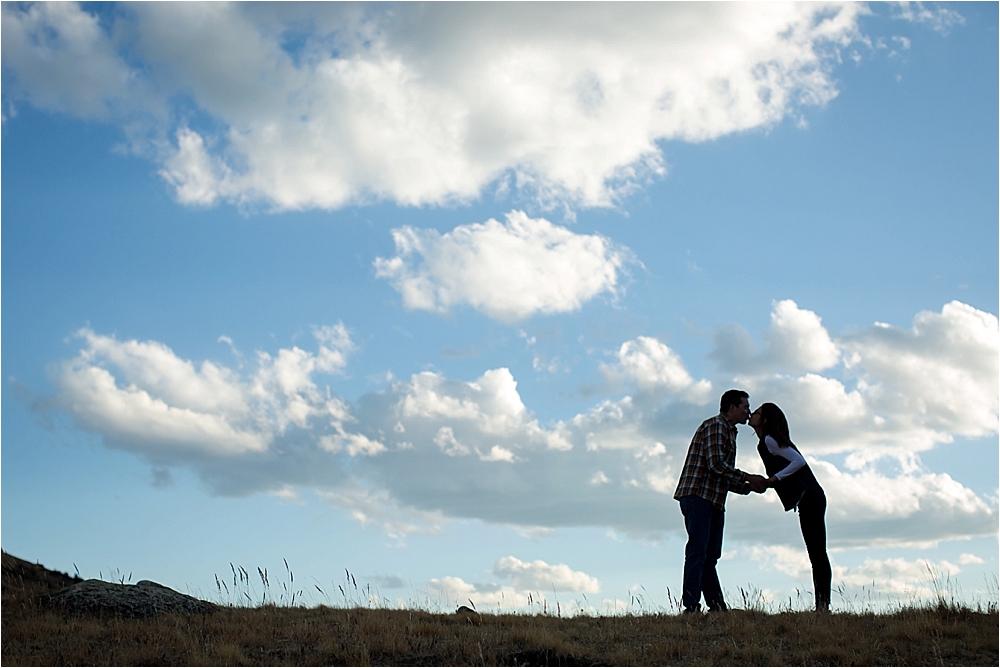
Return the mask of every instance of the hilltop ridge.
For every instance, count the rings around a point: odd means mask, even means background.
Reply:
[[[2,584],[4,605],[7,604],[8,595],[12,594],[16,584],[20,596],[26,595],[32,598],[37,598],[51,594],[77,583],[83,582],[82,578],[65,573],[48,569],[38,563],[32,563],[14,556],[4,551],[0,551],[0,563],[2,563]]]

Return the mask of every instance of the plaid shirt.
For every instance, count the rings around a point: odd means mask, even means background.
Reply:
[[[704,421],[696,432],[691,442],[675,493],[673,498],[679,499],[684,496],[695,495],[707,499],[716,509],[724,511],[726,498],[730,490],[744,495],[750,492],[746,473],[735,468],[737,427],[720,414]]]

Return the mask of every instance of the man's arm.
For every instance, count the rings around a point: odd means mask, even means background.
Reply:
[[[730,459],[735,460],[735,446],[731,445],[727,435],[723,430],[722,426],[716,423],[707,431],[705,441],[705,458],[707,467],[713,474],[724,480],[729,490],[738,494],[747,495],[752,492],[761,493],[767,491],[767,480],[762,476],[744,472],[729,463]]]
[[[704,447],[706,465],[711,474],[725,481],[729,490],[743,494],[748,494],[750,490],[746,488],[748,474],[736,468],[729,461],[735,461],[735,447],[731,445],[722,425],[717,422],[711,425],[706,434]]]

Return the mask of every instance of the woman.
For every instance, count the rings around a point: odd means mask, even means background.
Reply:
[[[767,486],[775,489],[786,511],[795,508],[799,515],[801,530],[812,567],[817,611],[828,611],[830,602],[832,573],[826,550],[825,512],[827,503],[824,492],[796,446],[790,440],[787,420],[779,407],[771,403],[764,403],[751,414],[748,423],[756,432],[759,438],[758,451],[768,475]]]

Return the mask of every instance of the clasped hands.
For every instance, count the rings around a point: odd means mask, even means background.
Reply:
[[[750,486],[751,491],[758,493],[763,493],[773,484],[771,478],[765,478],[762,476],[754,474],[747,474],[747,480]]]

